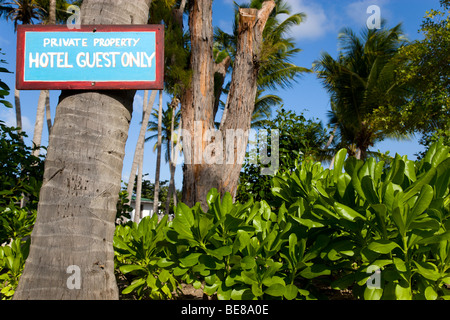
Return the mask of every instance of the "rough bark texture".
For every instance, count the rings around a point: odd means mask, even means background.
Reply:
[[[262,42],[262,33],[268,18],[275,6],[275,1],[265,1],[260,10],[252,9],[240,9],[237,52],[233,68],[232,80],[229,95],[222,119],[218,135],[211,139],[203,139],[200,145],[192,142],[189,150],[191,158],[191,164],[184,164],[183,201],[189,205],[200,202],[205,210],[207,209],[206,196],[211,188],[217,188],[221,193],[230,192],[234,198],[236,190],[243,159],[242,155],[238,151],[240,146],[244,153],[248,141],[248,137],[257,89],[257,78],[259,67]],[[204,135],[209,130],[214,128],[214,118],[216,110],[216,101],[214,95],[214,75],[221,72],[220,66],[215,68],[212,55],[213,35],[211,23],[211,2],[206,0],[197,0],[192,3],[190,14],[190,24],[192,55],[191,66],[194,72],[191,89],[186,92],[183,98],[182,113],[185,133],[189,131],[193,141],[195,136]],[[238,129],[247,134],[241,135],[241,146],[236,145],[232,152],[234,157],[233,164],[227,164],[226,136],[228,131],[239,135]],[[186,159],[187,141],[183,140],[183,145]],[[205,156],[213,161],[209,164],[205,163]],[[210,148],[211,143],[216,144],[217,148]],[[217,150],[223,142],[223,150]],[[217,145],[218,139],[223,139]]]
[[[191,37],[191,66],[193,73],[191,86],[187,91],[182,99],[182,112],[184,133],[189,132],[190,137],[194,138],[198,132],[199,126],[203,132],[214,128],[213,108],[215,100],[214,95],[213,27],[212,24],[212,1],[208,0],[196,0],[191,2],[189,22]],[[205,188],[205,179],[211,181],[217,180],[209,165],[202,164],[201,158],[206,145],[196,146],[188,141],[184,140],[185,156],[187,151],[191,158],[184,166],[183,195],[183,202],[192,205],[209,192]]]
[[[49,23],[52,24],[56,24],[56,0],[50,0],[49,3]]]
[[[134,91],[84,92],[62,91],[50,139],[45,168],[44,181],[41,191],[37,219],[32,235],[30,253],[14,299],[118,299],[118,291],[114,273],[114,253],[112,244],[115,227],[114,223],[126,142],[131,118]],[[85,0],[82,7],[82,24],[146,24],[151,0],[124,1],[120,0]],[[77,266],[79,273],[75,270],[70,266]],[[77,275],[81,287],[77,287]]]

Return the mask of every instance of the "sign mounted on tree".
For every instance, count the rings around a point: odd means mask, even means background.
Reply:
[[[17,44],[17,72],[16,87],[20,90],[62,90],[75,89],[79,90],[120,89],[134,89],[138,90],[163,89],[164,61],[164,27],[160,25],[92,25],[70,30],[65,26],[19,26]]]

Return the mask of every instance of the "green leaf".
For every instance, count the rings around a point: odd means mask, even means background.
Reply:
[[[432,281],[437,281],[441,276],[436,266],[433,264],[429,262],[418,262],[414,261],[415,264],[417,268],[417,271],[425,278]]]
[[[422,186],[422,188],[419,196],[415,203],[414,207],[410,210],[406,220],[406,229],[408,229],[410,225],[414,220],[415,218],[421,214],[428,208],[430,204],[433,199],[434,192],[432,187],[430,185],[426,184]]]
[[[284,297],[288,300],[293,300],[297,297],[298,293],[298,288],[294,285],[290,284],[285,287]]]
[[[256,266],[256,262],[254,257],[250,256],[244,256],[246,257],[242,258],[240,262],[241,266],[244,270],[248,270],[251,269]]]
[[[404,196],[403,194],[402,201],[405,203],[412,197],[418,193],[422,188],[425,184],[429,184],[435,176],[437,171],[436,168],[433,167],[424,174],[409,187],[404,191]]]
[[[250,289],[246,288],[242,289],[233,289],[231,295],[231,299],[234,300],[253,300],[255,297]]]
[[[401,248],[399,245],[391,241],[385,240],[377,240],[379,241],[375,241],[371,242],[368,246],[368,249],[377,253],[384,254],[390,253],[390,252],[396,248]]]
[[[425,296],[427,300],[437,300],[438,296],[438,295],[432,286],[428,286],[425,290]]]
[[[372,178],[369,176],[364,176],[361,181],[362,190],[363,190],[366,200],[371,204],[378,204],[379,200],[375,190]]]
[[[197,264],[200,256],[203,254],[201,253],[191,253],[191,254],[185,257],[180,259],[181,264],[185,267],[191,267]]]
[[[158,276],[158,277],[162,284],[163,283],[167,282],[171,276],[170,272],[168,270],[164,269],[165,270],[162,270]]]
[[[399,284],[397,284],[395,288],[395,295],[398,300],[412,300],[411,288],[407,285],[403,286]]]
[[[407,268],[405,262],[401,259],[397,257],[394,257],[393,260],[394,264],[396,268],[399,272],[407,272]]]
[[[253,283],[252,286],[252,292],[254,296],[258,297],[263,295],[263,291],[259,285],[257,283]]]
[[[126,287],[122,292],[122,294],[128,294],[130,293],[139,287],[145,284],[146,282],[146,280],[142,278],[140,278],[133,281],[130,286]]]
[[[146,271],[147,270],[143,267],[138,265],[124,265],[119,268],[119,270],[124,274],[125,274],[138,270],[142,271]]]
[[[9,108],[13,108],[13,105],[8,101],[4,100],[0,100],[0,103],[4,105],[5,107]]]
[[[342,217],[350,221],[353,221],[358,218],[364,220],[366,220],[366,218],[351,208],[337,202],[334,205],[334,207],[337,213]]]
[[[447,241],[450,240],[450,231],[448,231],[444,233],[443,234],[437,235],[423,239],[417,242],[417,244],[421,244],[426,245],[428,244],[439,243],[443,241]]]
[[[269,295],[277,297],[280,297],[284,296],[285,292],[285,286],[279,283],[276,283],[267,288],[264,292],[265,293]]]
[[[300,276],[306,279],[311,279],[324,275],[330,275],[331,271],[327,266],[319,264],[315,264],[306,268],[301,272],[300,271]]]
[[[227,256],[231,254],[232,252],[232,247],[230,246],[226,246],[213,250],[205,249],[206,253],[207,253],[219,259],[221,259],[225,256]]]
[[[336,184],[337,182],[339,177],[342,173],[343,168],[346,156],[347,156],[347,149],[340,149],[335,156],[333,172],[334,180]]]
[[[364,299],[367,300],[381,300],[383,293],[383,289],[381,288],[376,288],[366,287],[365,291],[364,292]]]
[[[176,210],[176,216],[173,221],[172,226],[177,233],[183,238],[188,239],[194,239],[193,233],[192,233],[191,229],[194,225],[194,219],[193,214],[190,208],[182,203],[178,203]]]

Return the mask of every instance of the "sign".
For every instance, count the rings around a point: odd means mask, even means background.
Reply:
[[[163,89],[164,59],[164,27],[160,25],[115,25],[83,26],[79,29],[69,29],[65,26],[22,26],[18,26],[17,54],[17,73],[16,85],[19,90],[65,90],[69,89],[86,90],[113,89],[133,89],[140,90]]]

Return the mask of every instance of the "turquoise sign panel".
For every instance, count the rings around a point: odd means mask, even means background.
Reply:
[[[70,30],[48,31],[41,29],[37,33],[35,29],[23,30],[20,39],[24,42],[19,59],[21,63],[21,69],[18,73],[22,85],[38,83],[41,89],[47,82],[51,87],[57,82],[61,88],[66,83],[75,88],[80,88],[80,85],[98,87],[102,82],[104,90],[108,88],[107,83],[111,83],[111,89],[116,88],[118,83],[127,88],[134,86],[139,90],[143,84],[161,83],[161,51],[158,30],[151,30],[107,31],[94,30],[80,30],[76,32]]]

